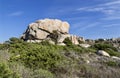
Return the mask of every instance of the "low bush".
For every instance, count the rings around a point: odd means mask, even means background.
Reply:
[[[105,63],[109,66],[114,66],[114,67],[118,66],[118,63],[113,61],[109,61]]]
[[[69,38],[68,36],[67,38],[64,39],[66,40],[62,41],[68,46],[72,46],[73,45],[70,39]]]
[[[27,78],[67,78],[73,78],[77,76],[79,77],[92,78],[97,78],[101,77],[101,75],[106,78],[112,74],[110,73],[107,74],[103,73],[104,69],[108,69],[105,71],[110,70],[105,67],[110,66],[114,67],[120,65],[113,61],[109,61],[99,65],[95,60],[95,63],[93,58],[93,63],[90,59],[90,63],[84,63],[84,60],[81,60],[82,53],[97,52],[95,51],[101,49],[106,51],[111,55],[116,56],[120,55],[119,54],[113,46],[108,44],[104,44],[102,43],[96,44],[89,48],[85,48],[77,45],[73,45],[71,41],[67,38],[64,42],[67,46],[63,46],[53,45],[48,42],[49,41],[44,41],[40,43],[30,43],[24,42],[18,39],[14,38],[13,38],[9,40],[7,44],[3,45],[5,44],[1,44],[0,46],[2,46],[4,45],[4,49],[7,45],[7,48],[9,49],[5,50],[10,52],[5,52],[2,50],[0,50],[0,59],[1,57],[0,62],[6,61],[4,63],[0,63],[0,73],[0,77],[5,78]],[[105,65],[103,69],[99,67],[101,65]],[[7,74],[5,74],[3,72],[4,70]],[[95,64],[99,66],[94,66]],[[5,59],[3,61],[1,59]],[[9,56],[9,57],[7,56],[8,54]],[[87,57],[86,55],[85,59]],[[90,56],[91,58],[93,57],[91,56]],[[90,65],[92,64],[93,66]],[[117,72],[119,73],[119,71]],[[119,76],[119,74],[117,75]],[[99,60],[98,61],[99,63]],[[97,73],[94,73],[95,72]]]
[[[106,50],[104,49],[110,48],[115,51],[117,51],[117,49],[111,45],[110,44],[98,43],[99,44],[94,44],[92,47],[98,50]]]
[[[98,50],[103,50],[107,52],[112,56],[119,56],[120,58],[120,54],[117,49],[117,48],[114,47],[110,44],[98,43],[99,44],[94,44],[91,48]]]
[[[23,63],[28,67],[35,69],[39,68],[48,69],[53,67],[56,66],[57,62],[58,64],[59,62],[60,61],[62,56],[59,54],[59,52],[60,48],[59,48],[54,45],[47,45],[49,46],[37,43],[26,43],[28,44],[22,43],[17,43],[15,44],[11,44],[10,51],[12,54],[13,52],[13,55],[10,60],[13,61],[19,61]]]
[[[20,78],[19,75],[12,71],[11,71],[7,65],[8,64],[0,63],[0,78]]]

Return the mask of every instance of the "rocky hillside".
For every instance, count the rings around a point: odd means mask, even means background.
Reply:
[[[45,19],[43,20],[39,20],[34,23],[29,24],[29,25],[27,29],[23,35],[19,38],[12,37],[7,41],[1,44],[0,45],[0,78],[120,78],[120,51],[119,53],[120,43],[119,38],[115,39],[100,39],[94,40],[86,39],[86,41],[83,37],[79,37],[74,35],[70,35],[69,33],[69,29],[70,25],[66,22],[63,22],[59,20],[49,19]]]

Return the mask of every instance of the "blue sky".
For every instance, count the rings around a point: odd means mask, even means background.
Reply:
[[[105,38],[120,37],[120,0],[0,0],[0,42],[6,41],[7,40],[11,37],[20,37],[22,34],[26,29],[29,23],[34,22],[39,19],[50,18],[54,19],[58,19],[69,22],[70,24],[70,34],[74,34],[86,38],[94,39],[99,38]]]

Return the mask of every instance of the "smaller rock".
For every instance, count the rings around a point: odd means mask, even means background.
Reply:
[[[73,44],[78,45],[79,44],[78,39],[79,38],[75,35],[71,35],[70,39]]]
[[[21,56],[19,55],[14,56],[17,58],[18,58]]]
[[[35,40],[36,43],[38,43],[42,42],[42,40]]]
[[[56,45],[65,46],[67,45],[64,43],[59,43]]]
[[[51,40],[47,41],[51,44],[55,45],[55,42]]]
[[[120,58],[116,56],[112,56],[113,59],[120,60]]]
[[[91,46],[92,45],[86,44],[80,44],[81,47],[87,48]]]
[[[86,63],[89,64],[91,62],[88,60],[86,60]]]
[[[106,51],[102,50],[98,50],[97,53],[99,55],[110,57],[110,56]]]
[[[35,43],[35,40],[27,40],[27,42]]]

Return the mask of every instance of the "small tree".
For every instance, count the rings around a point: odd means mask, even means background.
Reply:
[[[22,42],[22,40],[18,38],[14,37],[13,37],[9,39],[9,43],[18,43]]]
[[[68,46],[69,46],[73,45],[72,41],[68,38],[70,37],[65,38],[65,40],[63,42]]]

